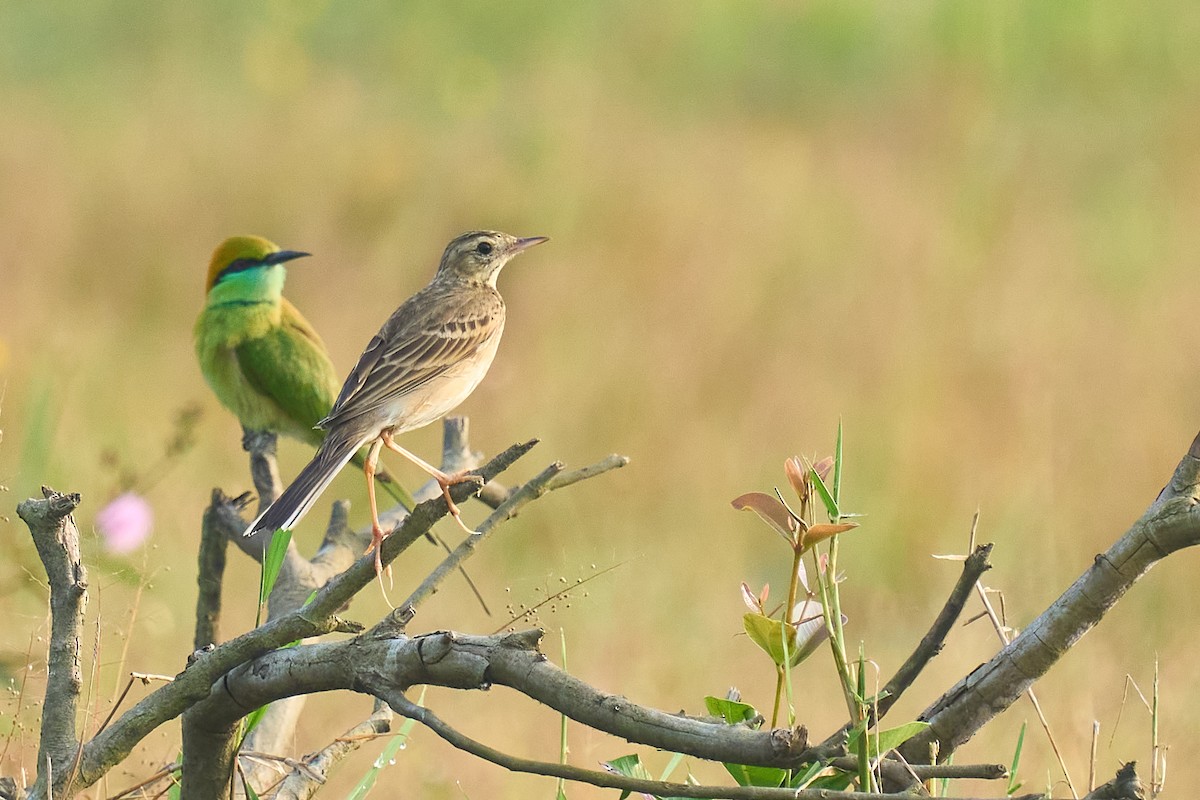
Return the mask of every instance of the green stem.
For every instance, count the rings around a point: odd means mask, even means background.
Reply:
[[[876,791],[870,765],[870,747],[869,732],[864,725],[859,740],[858,766],[859,770],[859,783],[860,791],[865,792]],[[857,671],[856,698],[860,699],[866,697],[866,662],[864,648],[860,641]],[[856,723],[866,718],[865,709],[861,702],[856,702]]]
[[[830,638],[831,650],[852,724],[857,722],[857,702],[855,698],[852,681],[846,661],[840,608],[834,576],[834,555],[831,555],[826,571],[821,573],[819,559],[814,547],[813,553],[814,569],[817,575],[821,594],[823,614],[826,630]],[[831,540],[831,550],[835,554],[834,546],[837,539],[836,534]]]
[[[771,722],[771,728],[776,728],[781,701],[784,678],[784,668],[776,664],[777,674],[777,680],[775,692],[773,712]]]
[[[783,622],[785,626],[793,624],[791,618],[798,594],[799,575],[803,553],[803,549],[799,547],[794,547],[794,556],[791,569],[787,602],[783,612],[784,617]]]
[[[782,643],[785,654],[785,662],[789,661],[788,651],[787,630],[792,623],[791,618],[798,594],[799,574],[803,550],[800,546],[793,546],[794,553],[789,580],[788,598],[783,611],[783,615],[781,632],[784,639]],[[783,684],[789,664],[777,665],[777,682],[772,720],[772,728],[776,725],[780,706]]]

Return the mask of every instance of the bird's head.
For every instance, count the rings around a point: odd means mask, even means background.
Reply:
[[[205,292],[210,292],[217,285],[236,276],[249,277],[247,273],[265,274],[271,268],[291,260],[309,255],[308,253],[282,249],[267,239],[256,236],[236,236],[225,240],[213,253],[208,272]]]
[[[548,237],[535,237],[519,238],[505,233],[493,231],[473,231],[461,235],[451,241],[445,250],[438,268],[437,278],[444,280],[463,280],[488,284],[494,288],[498,274],[507,262],[525,249],[547,241]]]

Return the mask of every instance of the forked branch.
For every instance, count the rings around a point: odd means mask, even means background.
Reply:
[[[1147,510],[1110,549],[1095,557],[1093,564],[1059,598],[992,659],[969,674],[920,715],[931,727],[904,744],[900,753],[912,763],[928,763],[933,742],[937,742],[938,760],[944,760],[993,718],[1022,696],[1028,688],[1054,665],[1149,569],[1171,553],[1200,543],[1200,433],[1177,467],[1169,484]]]

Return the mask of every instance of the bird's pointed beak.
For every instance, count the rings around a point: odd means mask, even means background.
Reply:
[[[549,237],[541,236],[520,238],[512,245],[511,252],[516,254],[536,245],[549,241]]]
[[[262,260],[262,264],[271,265],[281,264],[296,259],[312,255],[306,252],[287,250],[282,250],[269,255]]]

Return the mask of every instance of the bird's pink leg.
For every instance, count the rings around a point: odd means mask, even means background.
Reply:
[[[464,471],[452,474],[448,474],[422,460],[417,456],[398,445],[390,432],[385,431],[381,435],[381,442],[389,449],[403,456],[432,476],[441,489],[450,513],[462,529],[468,533],[473,534],[478,533],[469,528],[463,523],[459,509],[450,496],[449,487],[467,479],[468,471]]]
[[[378,457],[383,444],[383,439],[378,439],[371,445],[364,463],[364,472],[366,477],[369,503],[372,522],[372,542],[366,552],[374,550],[375,572],[383,590],[382,578],[383,570],[381,560],[381,548],[385,533],[379,523],[374,479],[377,469]],[[389,565],[388,569],[389,579],[391,570]],[[387,601],[386,589],[383,595]]]

